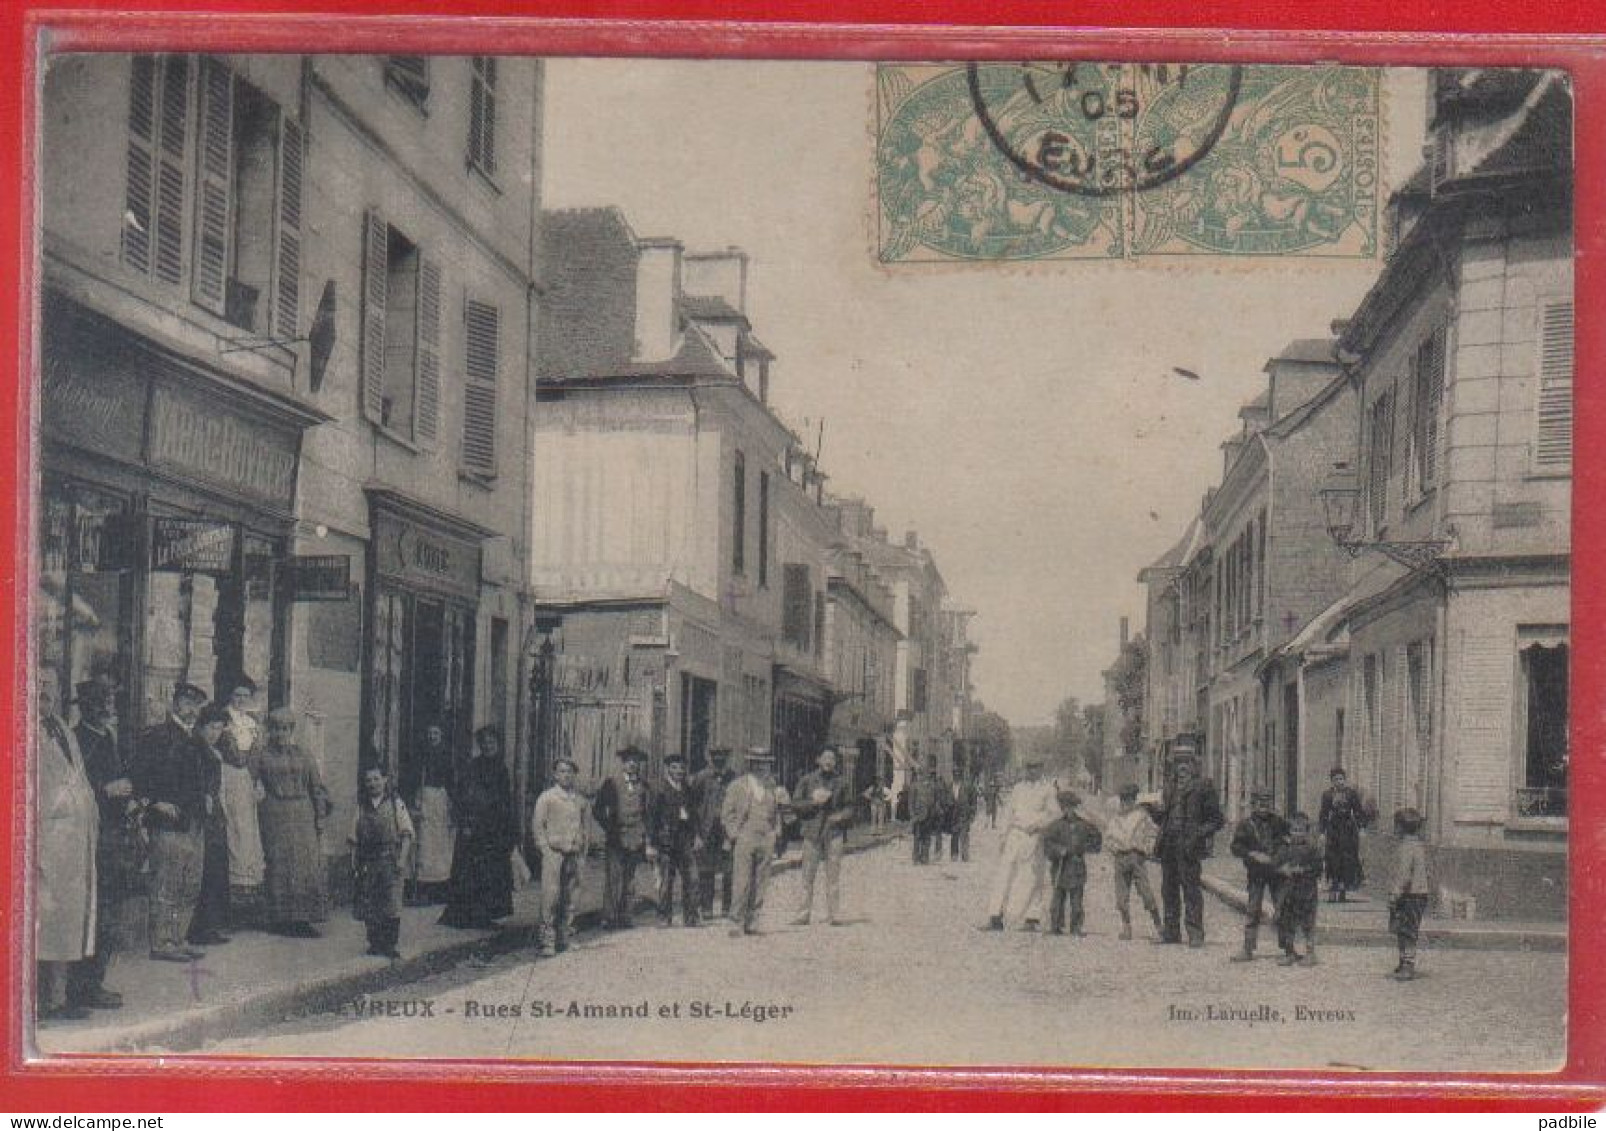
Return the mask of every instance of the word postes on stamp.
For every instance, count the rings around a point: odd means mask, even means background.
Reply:
[[[1351,67],[1042,62],[878,66],[877,73],[876,209],[878,258],[882,264],[1186,256],[1367,258],[1378,254],[1380,170],[1379,71]]]

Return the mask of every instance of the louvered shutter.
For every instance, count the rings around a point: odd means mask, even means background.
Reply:
[[[472,63],[468,163],[489,175],[494,174],[496,166],[495,151],[496,100],[495,92],[497,59],[489,56],[475,56]]]
[[[363,311],[361,349],[362,396],[364,415],[377,425],[384,422],[385,340],[388,270],[388,228],[378,209],[365,213]]]
[[[1573,422],[1574,304],[1569,301],[1546,304],[1541,311],[1539,334],[1539,385],[1534,466],[1541,469],[1568,469],[1571,463]]]
[[[185,158],[188,143],[190,84],[189,58],[182,55],[163,56],[159,120],[159,140],[156,151],[157,165],[154,232],[155,236],[154,272],[160,281],[178,285],[183,275],[183,248],[187,179]]]
[[[304,140],[301,125],[286,114],[280,118],[279,161],[277,195],[277,232],[274,280],[275,335],[284,342],[299,338],[299,304],[301,267]]]
[[[1428,338],[1418,356],[1420,393],[1424,402],[1418,407],[1421,417],[1420,487],[1424,492],[1437,486],[1437,459],[1439,443],[1439,416],[1443,398],[1446,356],[1446,328],[1438,327]]]
[[[156,90],[158,66],[156,56],[133,55],[131,66],[129,128],[124,216],[122,226],[122,251],[124,262],[139,273],[148,274],[151,269],[152,235],[155,221],[154,204],[156,155]]]
[[[464,400],[464,423],[462,457],[464,469],[483,476],[496,475],[496,439],[497,385],[500,363],[500,339],[499,310],[496,306],[470,299],[465,306],[466,334]]]
[[[232,222],[234,153],[233,123],[234,115],[234,77],[226,65],[210,56],[201,61],[198,116],[200,125],[194,266],[191,283],[194,302],[219,315],[224,314],[229,273],[230,231]]]
[[[417,339],[414,438],[423,446],[433,446],[437,441],[439,429],[441,318],[441,272],[439,264],[420,255],[420,266],[418,274]]]

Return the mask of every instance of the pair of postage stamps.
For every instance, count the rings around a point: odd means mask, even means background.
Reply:
[[[877,258],[884,265],[965,261],[1100,260],[1179,256],[1371,258],[1379,250],[1380,72],[1374,67],[1028,62],[912,65],[882,64],[876,71]]]

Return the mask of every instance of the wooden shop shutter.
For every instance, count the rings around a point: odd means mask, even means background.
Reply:
[[[280,124],[277,199],[277,238],[275,247],[274,288],[275,336],[282,341],[293,341],[299,336],[299,304],[302,251],[302,227],[304,150],[304,133],[299,123],[287,115],[281,115]]]
[[[464,422],[462,460],[465,470],[484,476],[494,476],[497,470],[496,457],[497,384],[500,364],[499,309],[494,305],[470,299],[466,303]]]
[[[1565,470],[1571,465],[1573,424],[1574,304],[1569,301],[1546,304],[1541,310],[1539,341],[1539,383],[1534,464],[1536,468]]]
[[[388,228],[381,213],[375,209],[366,212],[364,227],[364,277],[361,358],[362,393],[364,415],[375,424],[383,423],[385,376],[385,331],[388,294]]]
[[[211,57],[202,58],[198,94],[199,140],[197,170],[197,197],[192,298],[199,305],[219,315],[224,314],[228,278],[233,205],[234,142],[234,76],[223,62]]]
[[[426,447],[433,447],[438,438],[440,397],[440,354],[442,322],[441,268],[438,263],[421,255],[418,279],[417,336],[414,439]]]

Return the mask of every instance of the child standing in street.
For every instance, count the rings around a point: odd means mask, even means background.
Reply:
[[[1426,853],[1420,834],[1423,818],[1415,808],[1406,807],[1395,812],[1394,831],[1399,840],[1389,906],[1391,931],[1397,938],[1399,961],[1391,976],[1397,981],[1409,981],[1416,977],[1416,953],[1421,921],[1429,903],[1429,888]]]
[[[372,765],[362,773],[363,795],[359,800],[349,843],[353,851],[354,881],[353,915],[366,925],[369,955],[397,958],[402,900],[403,868],[414,838],[414,829],[406,806],[391,791],[384,770]]]
[[[1292,965],[1302,961],[1308,965],[1317,964],[1314,935],[1323,862],[1322,855],[1312,836],[1311,823],[1307,814],[1299,812],[1290,819],[1286,841],[1272,857],[1283,885],[1276,901],[1278,934],[1285,953],[1279,960],[1279,965]],[[1303,935],[1306,952],[1302,956],[1297,949],[1298,937]]]
[[[1127,941],[1133,938],[1130,913],[1130,892],[1136,887],[1144,909],[1151,919],[1156,940],[1164,933],[1159,909],[1146,870],[1146,861],[1154,852],[1158,836],[1158,829],[1147,809],[1137,804],[1138,785],[1129,783],[1119,789],[1119,811],[1109,818],[1104,829],[1104,846],[1111,855],[1115,885],[1116,906],[1122,922],[1120,938]]]
[[[1050,934],[1065,934],[1067,903],[1070,911],[1070,934],[1079,937],[1084,935],[1084,893],[1087,871],[1085,855],[1101,851],[1102,837],[1098,828],[1075,812],[1081,797],[1069,790],[1057,794],[1063,816],[1044,829],[1041,840],[1043,851],[1053,870],[1053,895],[1050,914]]]

